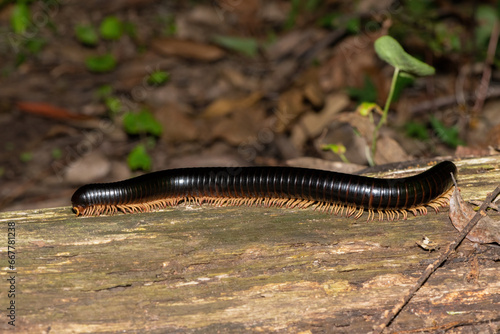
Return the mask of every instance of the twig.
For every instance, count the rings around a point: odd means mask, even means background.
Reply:
[[[427,100],[410,107],[410,112],[412,115],[426,112],[430,110],[435,110],[452,106],[459,104],[464,104],[470,102],[474,102],[475,98],[474,94],[469,94],[459,99],[456,95],[445,96],[430,100]],[[485,98],[488,99],[500,97],[500,87],[496,86],[490,86],[488,90],[487,94]]]
[[[449,245],[444,253],[440,257],[427,267],[418,280],[410,290],[396,306],[390,311],[386,315],[380,324],[375,326],[373,333],[382,333],[385,329],[401,311],[414,295],[427,280],[430,276],[456,249],[467,235],[475,226],[480,219],[484,216],[486,216],[486,209],[494,198],[500,193],[500,186],[497,186],[493,192],[489,194],[481,206],[479,210],[470,221],[463,229],[457,238],[451,243]]]
[[[482,109],[486,98],[488,90],[492,72],[491,67],[493,63],[495,54],[497,47],[500,31],[500,23],[498,19],[496,19],[492,31],[489,42],[483,75],[480,84],[477,98],[473,107],[472,111],[473,115],[478,115]]]

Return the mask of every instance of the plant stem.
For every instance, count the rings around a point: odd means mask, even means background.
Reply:
[[[374,161],[376,150],[376,145],[377,141],[378,133],[383,124],[386,122],[389,109],[390,106],[393,98],[398,77],[400,70],[397,66],[394,71],[392,80],[389,94],[385,104],[382,116],[379,122],[375,128],[373,133],[372,146],[372,158]]]

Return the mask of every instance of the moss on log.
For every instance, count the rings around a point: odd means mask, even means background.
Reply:
[[[358,220],[328,215],[311,210],[247,207],[182,206],[154,213],[76,218],[69,207],[61,208],[0,213],[3,228],[1,251],[7,254],[7,223],[15,223],[16,233],[16,331],[20,333],[116,333],[120,332],[185,333],[246,333],[251,332],[366,333],[402,296],[419,275],[439,254],[440,250],[428,252],[415,245],[424,235],[443,249],[458,234],[449,221],[447,210],[398,221],[366,222],[366,213]],[[456,255],[435,273],[391,325],[390,331],[453,328],[458,331],[466,327],[493,332],[500,328],[500,250],[482,245],[479,253],[469,241],[464,241]],[[458,161],[460,186],[465,200],[480,200],[497,185],[500,175],[500,157]],[[5,314],[9,301],[6,291],[2,291],[1,306]],[[4,282],[12,273],[4,260],[2,278]],[[2,331],[12,328],[4,316],[0,326]],[[378,176],[395,175],[389,172]]]

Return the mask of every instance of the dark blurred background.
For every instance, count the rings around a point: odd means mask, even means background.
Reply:
[[[69,205],[72,192],[81,184],[119,180],[149,171],[181,167],[253,165],[289,165],[352,171],[363,167],[334,163],[341,161],[363,166],[429,159],[440,156],[458,157],[497,154],[500,146],[500,75],[497,53],[499,6],[496,1],[333,1],[305,0],[282,1],[236,0],[215,1],[87,0],[0,1],[0,210],[7,210]],[[436,75],[400,79],[385,125],[376,136],[376,154],[371,155],[374,128],[381,118],[377,105],[384,109],[394,68],[380,59],[374,49],[374,41],[384,34],[394,37],[409,54],[436,68]]]

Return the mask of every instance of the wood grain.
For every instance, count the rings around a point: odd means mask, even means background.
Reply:
[[[365,222],[363,217],[358,221],[307,210],[293,210],[276,208],[187,206],[154,213],[100,217],[76,218],[69,207],[0,213],[0,220],[5,228],[8,222],[16,222],[17,289],[16,302],[17,308],[16,331],[20,333],[117,333],[123,330],[159,333],[245,333],[253,332],[368,333],[386,310],[390,309],[441,251],[429,252],[415,245],[424,235],[443,249],[458,234],[447,217],[447,211],[393,222]],[[391,332],[449,328],[449,332],[494,332],[500,329],[500,248],[481,246],[476,250],[470,241],[464,241],[458,252],[431,277],[389,328]],[[500,177],[500,157],[489,157],[457,161],[459,185],[466,200],[481,200],[497,184]],[[7,307],[6,293],[2,290],[1,307]],[[5,231],[0,245],[5,253],[7,243]],[[0,330],[10,329],[5,318],[0,324]],[[8,271],[2,267],[2,279],[7,278]],[[473,270],[477,279],[467,280]],[[385,177],[396,173],[382,173],[375,176]]]

